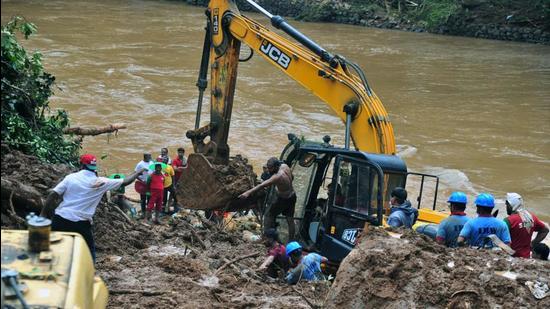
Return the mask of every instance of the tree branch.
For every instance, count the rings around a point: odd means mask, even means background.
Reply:
[[[102,134],[115,132],[115,134],[121,129],[125,129],[127,128],[125,124],[113,124],[105,127],[93,128],[75,127],[71,127],[63,129],[63,133],[66,134],[73,134],[81,136],[93,136]]]

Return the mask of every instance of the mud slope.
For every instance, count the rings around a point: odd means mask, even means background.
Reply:
[[[526,280],[540,280],[550,283],[550,268],[547,262],[512,258],[501,252],[481,251],[467,248],[449,249],[438,245],[432,241],[410,231],[399,239],[389,236],[383,229],[371,229],[361,240],[356,249],[343,261],[329,294],[326,305],[329,308],[513,308],[521,306],[528,308],[550,308],[550,297],[537,301],[524,284]],[[508,279],[499,274],[508,271],[518,274],[517,280]]]

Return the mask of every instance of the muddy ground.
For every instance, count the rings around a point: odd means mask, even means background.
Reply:
[[[98,273],[108,285],[110,291],[109,308],[163,308],[171,306],[182,308],[309,308],[308,301],[315,305],[321,303],[329,289],[329,283],[304,284],[294,287],[287,286],[280,281],[268,278],[263,273],[255,271],[264,259],[265,247],[258,243],[244,241],[242,230],[224,231],[221,225],[212,224],[192,214],[184,214],[180,217],[172,218],[163,218],[165,224],[152,226],[136,223],[133,230],[119,233],[103,232],[101,224],[95,226],[99,253],[97,267]],[[243,256],[250,257],[225,265],[230,261]],[[98,213],[99,217],[111,215],[103,212]],[[250,226],[245,223],[238,226]]]
[[[466,248],[450,249],[439,245],[429,238],[411,231],[406,232],[401,238],[394,238],[382,229],[370,229],[355,249],[343,262],[330,291],[326,302],[327,308],[519,308],[550,308],[550,297],[540,300],[535,299],[525,284],[526,281],[539,281],[550,285],[550,266],[547,261],[513,258],[500,251],[491,251]],[[506,278],[516,275],[516,280]]]
[[[381,229],[371,229],[362,237],[357,248],[344,261],[334,282],[301,283],[291,288],[279,280],[270,279],[255,269],[261,264],[266,250],[262,244],[250,241],[250,233],[258,235],[261,228],[252,215],[235,218],[229,222],[214,223],[204,218],[199,211],[184,210],[177,215],[162,217],[162,225],[150,225],[142,221],[129,218],[103,199],[94,218],[94,228],[98,257],[96,268],[110,290],[109,308],[259,308],[308,308],[312,307],[345,308],[485,308],[550,308],[550,297],[536,301],[525,284],[526,280],[550,283],[550,268],[548,262],[510,258],[501,252],[480,251],[466,248],[448,249],[438,245],[428,238],[409,231],[400,238],[394,238]],[[29,207],[24,203],[25,196],[11,194],[8,189],[21,187],[34,194],[33,203],[46,196],[47,191],[73,169],[64,166],[42,164],[36,158],[15,152],[2,153],[2,228],[21,228],[17,221],[36,206]],[[505,277],[506,271],[519,275],[515,280]],[[10,213],[10,195],[15,213]],[[5,180],[10,181],[11,187],[5,187]]]

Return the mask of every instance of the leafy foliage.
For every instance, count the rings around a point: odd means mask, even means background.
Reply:
[[[412,15],[416,17],[416,20],[422,21],[428,29],[433,29],[444,24],[448,21],[449,17],[458,12],[461,7],[457,0],[426,0],[421,2],[417,9],[412,12]]]
[[[53,93],[52,89],[56,77],[44,71],[42,63],[42,56],[38,51],[29,56],[25,50],[19,43],[15,33],[19,32],[27,39],[38,30],[36,26],[20,17],[15,17],[6,24],[2,25],[1,32],[1,133],[2,143],[6,143],[10,148],[19,150],[27,154],[34,155],[48,162],[55,163],[77,163],[80,141],[73,139],[65,139],[62,130],[70,125],[67,113],[61,109],[50,115],[49,98]]]

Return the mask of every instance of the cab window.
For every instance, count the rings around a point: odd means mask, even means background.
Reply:
[[[341,207],[360,213],[367,215],[372,215],[371,202],[371,196],[376,206],[376,194],[373,194],[373,189],[378,190],[377,185],[374,189],[372,185],[373,181],[377,183],[377,177],[376,173],[372,172],[369,166],[343,160],[339,162],[339,171],[337,184],[337,188],[334,190],[329,190],[329,194],[334,194],[333,202],[333,206]]]

